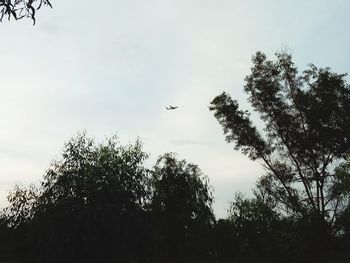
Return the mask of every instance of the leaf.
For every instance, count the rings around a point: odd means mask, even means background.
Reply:
[[[13,16],[16,20],[18,20],[16,12],[13,10],[11,10],[11,12]]]

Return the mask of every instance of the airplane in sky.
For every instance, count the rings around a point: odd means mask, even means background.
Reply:
[[[166,107],[166,110],[174,110],[178,108],[178,106],[173,106],[169,105],[169,107]]]

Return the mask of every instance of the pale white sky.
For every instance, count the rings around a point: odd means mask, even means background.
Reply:
[[[0,77],[0,204],[5,205],[7,192],[18,182],[25,184],[39,181],[53,158],[58,156],[64,143],[79,131],[87,130],[88,134],[98,139],[117,133],[124,144],[139,137],[144,141],[145,150],[151,154],[151,160],[168,151],[177,152],[180,157],[197,164],[208,175],[215,190],[215,211],[218,217],[224,217],[230,201],[236,191],[248,192],[254,187],[254,183],[263,172],[261,167],[226,144],[221,128],[208,108],[210,101],[224,90],[240,101],[243,108],[248,109],[243,91],[244,77],[249,73],[251,56],[260,49],[271,57],[275,51],[287,46],[294,56],[296,64],[302,69],[310,62],[318,66],[329,66],[338,73],[348,72],[350,64],[350,38],[348,32],[350,24],[350,2],[343,0],[310,0],[306,1],[256,0],[151,0],[147,1],[135,0],[122,1],[108,0],[102,2],[87,0],[52,0],[53,9],[44,8],[37,13],[37,24],[33,27],[30,20],[4,22],[0,24],[0,48],[1,52]],[[164,109],[168,104],[179,105],[179,110],[169,112]]]

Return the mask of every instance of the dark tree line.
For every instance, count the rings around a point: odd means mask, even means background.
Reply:
[[[249,101],[265,123],[265,128],[262,132],[254,126],[247,111],[239,110],[238,103],[225,92],[212,101],[210,108],[224,129],[227,141],[233,143],[253,160],[260,160],[266,168],[266,174],[259,178],[253,196],[249,198],[237,193],[228,210],[226,219],[216,219],[212,211],[213,195],[208,179],[196,165],[187,162],[170,153],[160,156],[153,168],[146,168],[144,162],[148,156],[143,150],[140,141],[122,147],[115,136],[100,144],[82,134],[70,140],[65,146],[61,157],[53,162],[45,174],[39,187],[15,187],[9,195],[9,206],[3,211],[0,223],[0,254],[4,259],[25,262],[155,262],[189,263],[204,262],[222,263],[255,262],[350,262],[350,208],[349,204],[350,180],[350,88],[345,79],[345,75],[333,73],[328,69],[319,69],[312,65],[300,75],[288,54],[278,54],[276,61],[267,60],[266,56],[259,52],[254,56],[251,74],[247,76],[245,89],[249,96]]]
[[[0,222],[0,259],[14,260],[22,262],[175,262],[330,262],[331,257],[346,257],[350,242],[350,215],[347,207],[338,218],[333,227],[337,234],[325,236],[319,224],[307,217],[286,214],[278,208],[274,199],[258,186],[252,198],[247,198],[238,193],[228,208],[228,218],[216,220],[212,210],[213,197],[212,190],[207,178],[196,165],[178,159],[176,155],[171,153],[160,156],[153,169],[146,169],[143,164],[148,155],[143,152],[141,143],[137,141],[133,144],[121,146],[115,136],[99,145],[83,134],[72,139],[66,144],[61,157],[52,163],[39,187],[15,187],[8,197],[10,204],[3,212]],[[350,171],[348,162],[337,168],[345,179]],[[320,254],[320,246],[325,250]]]
[[[106,142],[98,145],[83,134],[71,140],[66,144],[61,158],[52,163],[45,175],[39,188],[32,187],[26,188],[16,187],[9,195],[10,205],[3,212],[3,222],[15,254],[24,262],[196,262],[203,262],[210,254],[210,235],[215,221],[212,209],[213,198],[208,181],[197,166],[180,160],[173,154],[166,154],[160,157],[153,169],[146,169],[143,164],[148,155],[143,152],[140,141],[122,147],[114,136]]]

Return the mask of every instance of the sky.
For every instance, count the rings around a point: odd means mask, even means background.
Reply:
[[[297,0],[293,1],[275,0],[130,0],[126,1],[106,0],[102,2],[87,0],[52,0],[53,9],[43,8],[37,12],[37,22],[34,27],[31,20],[3,21],[0,26],[0,206],[6,206],[6,194],[16,184],[38,183],[53,159],[57,158],[62,151],[64,143],[81,131],[85,131],[98,141],[114,134],[118,135],[123,145],[139,138],[143,141],[145,151],[151,154],[150,162],[154,162],[158,156],[166,152],[176,152],[181,159],[197,164],[209,178],[214,190],[215,201],[214,208],[217,217],[225,217],[227,209],[236,192],[240,191],[249,195],[256,181],[264,172],[259,162],[253,162],[225,142],[222,129],[208,109],[211,100],[225,90],[240,103],[242,109],[250,109],[243,91],[245,77],[250,71],[252,55],[257,51],[262,51],[273,60],[275,52],[286,49],[293,54],[296,65],[302,70],[310,63],[320,67],[330,66],[337,73],[349,73],[350,59],[350,17],[348,13],[350,2],[345,0]],[[167,104],[180,106],[176,111],[165,111]],[[259,115],[253,115],[255,121],[259,122]]]

